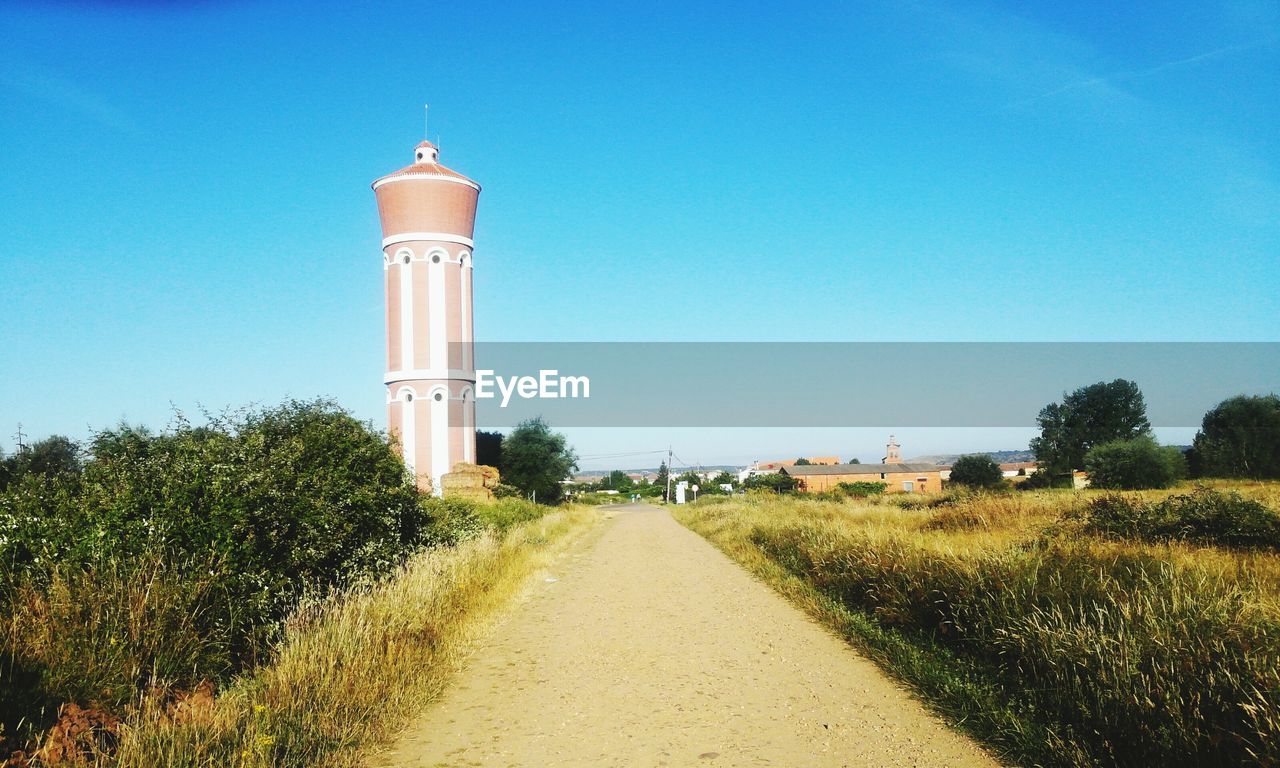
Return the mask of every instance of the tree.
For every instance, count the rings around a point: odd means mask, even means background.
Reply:
[[[988,454],[970,454],[959,457],[953,464],[950,476],[950,483],[977,488],[992,488],[1000,486],[1003,482],[1003,474],[998,464]]]
[[[613,470],[609,475],[607,481],[607,488],[618,491],[621,493],[626,493],[630,491],[634,484],[630,477],[623,470]]]
[[[807,458],[801,457],[794,462],[794,466],[806,466],[812,464]]]
[[[848,459],[846,463],[851,465],[856,464],[861,464],[860,459],[854,457],[849,459]]]
[[[726,471],[722,471],[717,475],[715,476],[711,482],[716,486],[725,485],[733,485],[735,482],[735,477]]]
[[[80,474],[83,465],[79,445],[67,437],[55,435],[33,444],[24,455],[27,471],[49,476],[56,474]]]
[[[692,470],[688,470],[675,478],[674,483],[685,482],[690,486],[701,483],[702,481],[699,475]]]
[[[563,492],[562,482],[577,466],[577,454],[568,446],[564,435],[553,432],[540,416],[520,423],[502,442],[502,468],[503,481],[520,489],[526,495],[535,494],[538,501],[546,503],[555,503],[561,499]]]
[[[476,464],[498,468],[501,475],[501,457],[503,436],[500,432],[476,431]]]
[[[1238,396],[1224,400],[1204,415],[1201,429],[1195,437],[1194,446],[1199,473],[1211,476],[1262,478],[1280,478],[1280,397],[1272,394],[1264,396]]]
[[[1090,486],[1099,488],[1135,490],[1170,487],[1186,475],[1186,460],[1179,448],[1172,446],[1160,446],[1147,434],[1133,439],[1113,441],[1094,446],[1086,455],[1084,466],[1090,477]]]
[[[1063,402],[1046,405],[1036,418],[1042,434],[1031,441],[1030,447],[1046,472],[1066,473],[1083,466],[1085,454],[1094,446],[1119,440],[1130,440],[1150,433],[1150,426],[1145,413],[1145,404],[1141,391],[1135,383],[1122,379],[1109,382],[1101,382],[1078,389],[1063,398]]]
[[[83,464],[80,446],[65,436],[55,435],[25,447],[18,453],[6,459],[0,454],[0,490],[27,474],[35,474],[47,477],[66,475],[78,475],[82,472]]]
[[[669,469],[665,461],[661,463],[655,479],[653,485],[661,489],[661,494],[664,500],[667,500],[667,486],[670,474]]]
[[[748,477],[742,486],[748,490],[765,490],[777,493],[787,493],[794,492],[799,486],[799,481],[792,476],[779,473],[770,473]]]

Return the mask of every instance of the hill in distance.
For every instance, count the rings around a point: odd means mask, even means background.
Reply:
[[[1007,463],[1028,462],[1036,460],[1034,455],[1030,450],[1025,449],[1021,450],[1010,450],[986,452],[995,462],[1002,464]],[[963,454],[947,454],[945,455],[927,455],[907,459],[907,462],[943,465],[950,465]]]

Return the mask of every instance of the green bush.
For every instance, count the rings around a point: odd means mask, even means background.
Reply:
[[[559,503],[564,493],[563,480],[577,468],[577,457],[563,434],[553,432],[540,416],[520,422],[501,442],[501,472],[503,480],[538,501],[549,504]]]
[[[66,437],[55,435],[24,447],[15,455],[6,457],[0,451],[0,491],[5,490],[12,483],[29,474],[53,477],[60,475],[76,475],[82,470],[83,458],[80,446]]]
[[[949,483],[978,488],[994,488],[1003,484],[1003,474],[998,464],[988,454],[970,454],[959,457],[954,463],[950,474]]]
[[[1280,514],[1259,502],[1247,499],[1234,492],[1224,494],[1210,489],[1200,488],[1189,494],[1171,496],[1158,502],[1150,502],[1113,495],[1095,499],[1087,511],[1086,531],[1103,535],[1152,541],[1181,540],[1197,543],[1249,549],[1267,549],[1280,550]]]
[[[523,495],[519,488],[506,483],[499,482],[492,490],[494,497],[499,499],[506,498],[523,498]]]
[[[1151,437],[1143,436],[1130,440],[1122,440],[1101,444],[1089,450],[1085,457],[1084,465],[1090,479],[1091,487],[1106,489],[1150,489],[1171,487],[1180,479],[1186,476],[1187,468],[1185,458],[1180,449],[1170,446],[1159,446]]]
[[[551,509],[547,506],[516,498],[502,498],[490,504],[477,505],[477,514],[487,527],[491,527],[504,532],[514,526],[523,523],[539,519]]]
[[[1053,488],[1073,488],[1074,483],[1073,478],[1069,473],[1055,474],[1045,467],[1028,475],[1026,480],[1015,484],[1015,489],[1024,491],[1043,490]]]
[[[776,493],[790,493],[796,491],[800,484],[796,478],[780,473],[766,473],[748,477],[743,484],[744,490],[751,490],[768,491]]]
[[[837,490],[846,496],[858,498],[864,498],[870,496],[883,494],[887,488],[887,483],[882,482],[860,481],[853,482],[842,482],[837,484]]]
[[[479,513],[477,504],[468,500],[452,498],[424,497],[421,504],[432,520],[427,538],[430,543],[440,546],[453,546],[478,536],[485,528],[485,522]]]
[[[1204,475],[1226,477],[1280,478],[1280,396],[1272,394],[1265,396],[1238,396],[1224,400],[1204,415],[1201,428],[1194,440],[1195,451],[1201,465],[1200,470]]]
[[[32,708],[72,700],[109,706],[123,704],[127,692],[205,679],[218,681],[254,662],[270,645],[279,622],[305,593],[320,593],[387,572],[442,531],[432,520],[439,507],[424,503],[389,441],[329,402],[316,401],[213,417],[207,427],[193,427],[183,422],[161,435],[126,426],[96,434],[81,472],[25,473],[0,495],[0,613],[14,617],[0,635],[0,728],[32,721]]]

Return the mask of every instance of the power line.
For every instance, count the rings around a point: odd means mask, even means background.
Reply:
[[[642,451],[621,453],[609,454],[603,454],[582,456],[578,457],[583,460],[601,459],[608,458],[617,458],[633,456],[658,454],[667,452],[666,449],[651,451]]]

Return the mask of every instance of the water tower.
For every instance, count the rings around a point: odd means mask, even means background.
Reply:
[[[475,462],[475,415],[472,310],[473,230],[480,185],[439,163],[438,148],[426,140],[415,147],[413,163],[372,183],[381,219],[386,311],[386,390],[389,432],[398,439],[406,465],[422,487],[441,494],[440,478],[458,461]]]

